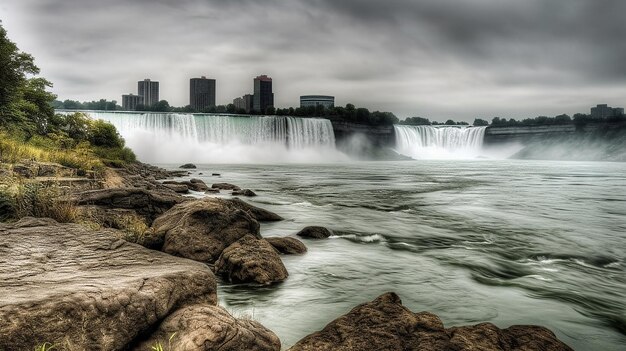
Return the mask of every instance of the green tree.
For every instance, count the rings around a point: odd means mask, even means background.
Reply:
[[[489,124],[489,122],[485,120],[478,118],[476,118],[473,123],[473,126],[488,126]]]
[[[448,119],[445,123],[445,125],[456,125],[456,122],[452,121],[454,120]]]

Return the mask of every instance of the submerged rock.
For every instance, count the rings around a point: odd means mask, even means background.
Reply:
[[[159,247],[159,242],[162,243],[162,251],[201,262],[212,263],[216,260],[225,248],[246,235],[260,238],[259,229],[259,223],[246,211],[233,201],[215,198],[205,198],[182,203],[175,206],[154,221],[153,228],[154,247]]]
[[[260,284],[270,284],[283,281],[288,277],[288,273],[279,256],[272,246],[266,241],[255,237],[251,235],[247,235],[234,243],[224,250],[215,265],[216,273],[228,280],[235,283],[245,283],[252,282]]]
[[[242,189],[238,186],[233,184],[227,183],[214,183],[216,184],[212,184],[212,188],[214,188],[222,190],[240,190]]]
[[[324,227],[318,226],[307,226],[297,233],[296,235],[306,238],[318,239],[322,239],[327,238],[333,235],[332,231]]]
[[[0,225],[0,350],[31,350],[45,342],[56,344],[58,349],[85,350],[123,350],[140,335],[156,328],[159,322],[178,309],[191,304],[205,304],[212,305],[216,303],[216,282],[213,273],[203,264],[178,258],[117,239],[111,230],[92,231],[75,224],[59,224],[49,219],[26,218],[12,225]]]
[[[297,239],[290,237],[268,237],[264,239],[269,242],[279,253],[284,254],[303,254],[307,252],[307,248],[302,242]]]
[[[182,165],[178,168],[185,169],[195,169],[198,167],[194,164],[190,163],[187,163]]]
[[[194,305],[179,310],[167,317],[161,324],[156,332],[134,350],[141,351],[149,350],[158,343],[164,346],[170,344],[172,350],[204,350],[237,351],[241,350],[260,351],[279,351],[281,347],[280,341],[275,334],[256,321],[245,319],[236,319],[224,309],[218,306],[204,305]]]
[[[557,339],[555,335],[546,328],[535,326],[515,326],[505,329],[500,329],[493,324],[487,323],[471,326],[445,329],[443,323],[436,315],[426,312],[414,313],[403,306],[399,297],[394,293],[386,293],[372,301],[355,307],[348,313],[331,322],[322,330],[309,335],[298,342],[288,350],[293,351],[331,351],[377,351],[381,350],[396,351],[468,350],[529,351],[533,350],[552,351],[573,351],[569,347]]]
[[[232,193],[233,196],[244,196],[253,197],[258,195],[251,190],[249,189],[243,189],[241,190],[233,190]]]

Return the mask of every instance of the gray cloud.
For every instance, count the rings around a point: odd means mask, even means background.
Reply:
[[[339,103],[352,102],[372,109],[391,110],[400,116],[421,115],[437,119],[450,117],[469,120],[477,116],[487,117],[496,115],[514,117],[586,111],[591,104],[604,102],[622,106],[626,104],[626,39],[626,2],[619,0],[385,0],[292,0],[288,1],[216,0],[145,0],[125,1],[9,0],[0,9],[0,18],[19,47],[35,56],[44,76],[55,82],[55,92],[62,98],[89,100],[103,97],[120,100],[121,93],[134,92],[137,80],[149,77],[161,81],[161,97],[176,105],[187,104],[188,77],[205,75],[218,79],[218,102],[227,103],[235,97],[251,91],[252,77],[265,72],[274,78],[276,105],[297,106],[299,95],[313,93],[335,94]]]

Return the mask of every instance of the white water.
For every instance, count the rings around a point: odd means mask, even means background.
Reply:
[[[485,127],[458,127],[460,126],[449,127],[415,126],[395,125],[396,139],[396,151],[404,155],[417,159],[470,159],[484,156],[482,149],[485,131]]]
[[[277,162],[328,162],[343,160],[347,158],[335,149],[335,139],[331,123],[327,119],[271,116],[238,116],[172,113],[155,113],[97,112],[89,111],[91,118],[104,120],[113,124],[124,138],[128,147],[132,149],[142,161],[156,163],[194,162],[203,163],[254,163]]]

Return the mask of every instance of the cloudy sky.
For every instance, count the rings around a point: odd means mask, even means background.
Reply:
[[[392,111],[400,117],[422,116],[437,120],[500,116],[515,118],[587,111],[593,103],[626,106],[626,0],[152,0],[1,0],[0,17],[11,38],[21,49],[34,55],[43,75],[54,83],[54,92],[62,99],[90,100],[102,98],[121,100],[121,94],[137,91],[137,81],[146,78],[161,81],[161,97],[177,107],[188,104],[189,78],[203,75],[217,79],[217,103],[223,105],[252,90],[252,77],[268,73],[274,80],[275,104],[279,107],[298,106],[300,94],[335,94],[337,104],[343,105],[349,102],[375,110]]]

